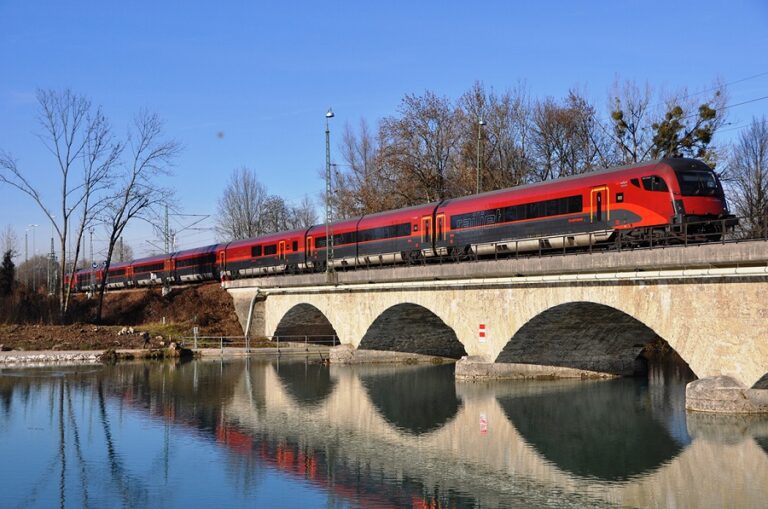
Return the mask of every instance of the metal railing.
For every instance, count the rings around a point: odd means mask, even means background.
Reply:
[[[310,345],[315,345],[322,346],[327,345],[331,348],[340,344],[338,337],[334,335],[280,335],[278,336],[268,336],[264,338],[275,343],[276,347],[279,353],[282,344],[284,348],[295,348],[297,345],[302,346],[308,351]]]
[[[223,353],[225,348],[243,348],[247,354],[251,352],[253,339],[269,341],[272,345],[266,348],[274,349],[277,354],[288,348],[294,349],[303,347],[308,352],[311,345],[335,347],[341,343],[336,335],[295,335],[263,336],[256,338],[251,338],[247,336],[200,335],[193,329],[193,335],[178,338],[182,345],[191,347],[196,350],[205,348],[218,349]]]

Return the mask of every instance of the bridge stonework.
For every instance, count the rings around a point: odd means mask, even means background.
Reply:
[[[539,314],[562,304],[581,302],[600,304],[623,312],[650,328],[676,351],[699,377],[725,375],[733,377],[748,386],[755,384],[768,370],[768,282],[691,280],[683,282],[640,281],[618,282],[587,282],[579,284],[525,284],[506,287],[465,287],[465,283],[439,288],[419,288],[414,285],[399,289],[390,288],[382,290],[374,288],[279,292],[274,290],[260,290],[268,296],[263,302],[263,335],[272,336],[281,320],[295,305],[310,304],[322,312],[334,328],[341,343],[357,347],[374,321],[391,307],[404,303],[416,304],[432,312],[454,331],[469,355],[493,363],[507,344],[524,325]],[[241,303],[249,300],[256,290],[239,289],[234,294]],[[484,324],[485,338],[479,338],[479,325]],[[607,324],[595,323],[598,328]]]

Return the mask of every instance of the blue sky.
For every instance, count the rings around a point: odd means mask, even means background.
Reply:
[[[609,1],[465,2],[443,1],[337,2],[113,2],[0,0],[0,148],[11,152],[37,181],[51,181],[52,163],[37,139],[35,89],[68,87],[102,105],[118,132],[124,131],[135,112],[148,107],[166,120],[167,133],[185,146],[172,179],[166,182],[177,189],[179,205],[188,213],[212,214],[231,170],[244,164],[256,170],[270,191],[297,202],[305,195],[316,197],[324,188],[318,174],[324,163],[324,112],[331,105],[336,113],[332,137],[347,122],[356,123],[362,116],[371,122],[395,112],[403,95],[431,90],[454,99],[477,80],[500,90],[524,81],[533,97],[561,97],[576,86],[602,107],[615,78],[629,78],[671,90],[685,85],[691,90],[708,88],[717,77],[727,82],[768,72],[768,1]],[[0,227],[11,223],[23,240],[25,225],[38,223],[37,252],[50,234],[50,225],[27,197],[6,186],[0,188]],[[768,95],[768,74],[729,87],[732,104]],[[768,112],[768,100],[729,109],[729,120],[736,127]],[[125,237],[140,255],[150,249],[148,228],[137,224]],[[212,232],[189,232],[180,236],[181,248],[213,242]],[[724,131],[721,142],[740,131]]]

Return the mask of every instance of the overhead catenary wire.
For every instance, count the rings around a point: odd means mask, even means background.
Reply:
[[[694,97],[710,92],[716,91],[722,88],[759,78],[764,76],[768,76],[768,71],[764,71],[753,75],[738,79],[728,82],[723,83],[720,85],[689,94],[685,94],[684,98],[690,98]],[[666,101],[660,101],[651,105],[651,107],[654,107],[662,105],[666,103]]]

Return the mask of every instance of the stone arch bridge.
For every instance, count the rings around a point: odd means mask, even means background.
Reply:
[[[457,373],[470,377],[580,376],[602,374],[631,374],[638,370],[643,349],[669,346],[677,352],[699,378],[728,377],[714,399],[749,399],[747,407],[734,408],[732,403],[714,403],[710,393],[689,407],[702,410],[754,411],[768,408],[768,401],[762,390],[768,370],[768,269],[765,242],[729,245],[562,257],[340,273],[332,285],[324,282],[319,275],[233,281],[227,285],[244,326],[253,306],[250,335],[335,334],[353,357],[364,351],[394,351],[467,358],[457,366]]]

